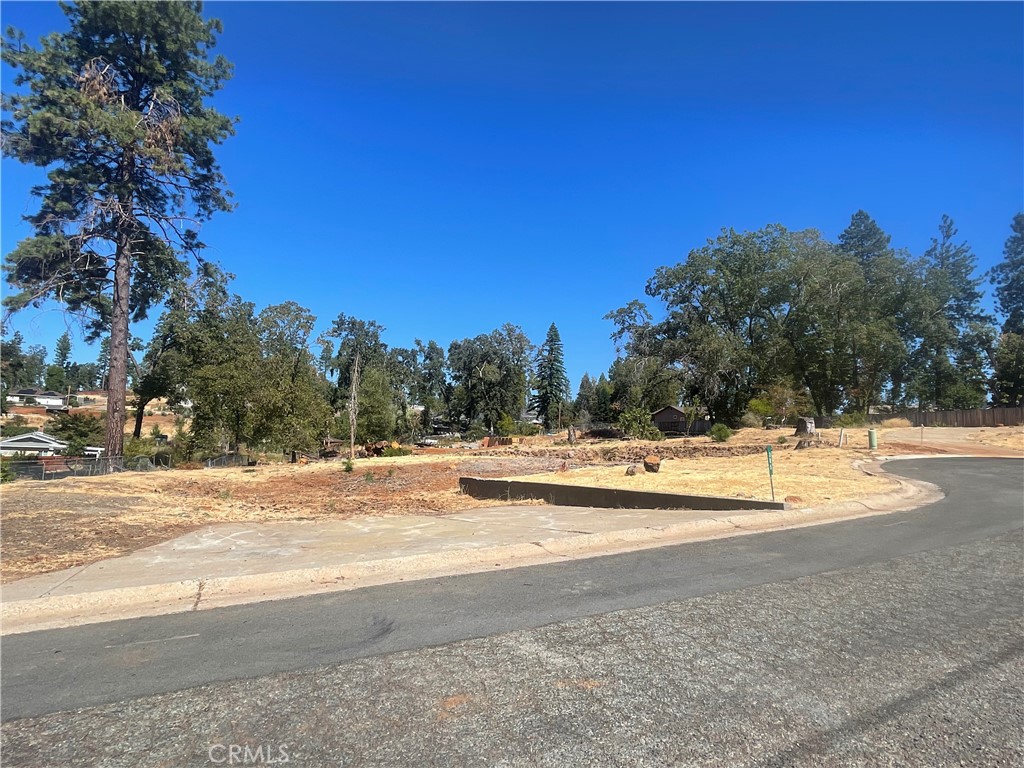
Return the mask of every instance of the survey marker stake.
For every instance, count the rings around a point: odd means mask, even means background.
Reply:
[[[768,445],[766,448],[768,466],[768,470],[771,488],[772,501],[774,502],[775,498],[773,478],[773,461],[772,446]]]

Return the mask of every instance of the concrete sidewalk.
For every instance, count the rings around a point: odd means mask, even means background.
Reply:
[[[715,512],[683,510],[634,510],[547,506],[502,506],[449,515],[387,516],[331,521],[296,521],[249,524],[218,524],[122,557],[15,581],[2,588],[2,633],[12,633],[285,598],[411,580],[546,563],[781,528],[808,525],[913,508],[942,497],[936,487],[896,478],[901,485],[897,492],[818,509]]]

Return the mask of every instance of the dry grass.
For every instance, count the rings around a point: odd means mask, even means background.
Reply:
[[[880,425],[883,428],[893,429],[896,428],[909,428],[913,426],[912,422],[910,420],[903,417],[897,417],[883,420]]]
[[[772,498],[765,453],[744,456],[677,458],[663,460],[659,473],[646,473],[640,465],[635,476],[625,475],[625,465],[594,467],[530,476],[531,481],[701,495],[713,495],[764,500]],[[796,496],[800,503],[809,505],[842,501],[891,490],[897,485],[891,479],[866,475],[851,465],[860,455],[845,449],[819,448],[797,451],[778,446],[773,452],[776,500]]]
[[[306,466],[280,465],[242,468],[140,473],[49,481],[22,481],[3,485],[0,536],[0,573],[5,581],[118,556],[167,540],[209,524],[290,520],[338,519],[387,514],[439,514],[494,504],[458,493],[458,477],[468,474],[494,477],[554,469],[560,462],[550,458],[412,456],[355,461],[354,472],[345,472],[341,462],[325,462]]]
[[[970,439],[983,444],[1003,448],[1007,448],[1018,451],[1024,451],[1024,426],[1017,427],[1001,427],[981,430],[970,435]]]

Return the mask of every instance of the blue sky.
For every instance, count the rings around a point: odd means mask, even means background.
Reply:
[[[237,135],[217,152],[239,208],[208,223],[202,233],[213,257],[238,276],[232,288],[259,307],[292,299],[313,310],[323,331],[340,312],[383,323],[390,345],[409,346],[415,337],[447,343],[513,322],[539,344],[552,321],[560,328],[574,390],[583,372],[605,371],[615,356],[604,314],[643,294],[644,285],[657,266],[676,263],[723,228],[752,229],[776,222],[793,229],[815,227],[834,239],[857,209],[866,209],[900,246],[922,254],[944,213],[950,214],[984,270],[999,261],[1013,215],[1024,208],[1024,5],[971,3],[715,3],[236,3],[207,3],[205,13],[225,23],[218,50],[235,64],[235,76],[214,101],[223,112],[241,117]],[[28,232],[18,218],[33,208],[27,191],[41,172],[2,160],[2,246],[5,254]],[[31,39],[66,26],[56,4],[3,2],[3,24],[23,29]],[[67,323],[59,311],[26,310],[11,323],[32,343],[52,345]],[[96,354],[76,337],[75,358],[92,359]]]

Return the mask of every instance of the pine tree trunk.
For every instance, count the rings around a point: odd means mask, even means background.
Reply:
[[[111,320],[110,353],[107,398],[107,418],[105,448],[106,458],[123,457],[124,431],[126,420],[126,403],[129,315],[130,269],[130,242],[126,233],[119,244],[115,258],[113,301]]]
[[[123,192],[118,199],[119,215],[113,286],[113,300],[111,310],[111,328],[109,350],[105,454],[108,460],[123,457],[124,434],[126,414],[127,369],[129,353],[129,318],[131,277],[133,213],[133,194]],[[131,152],[127,151],[123,157],[120,170],[124,185],[130,188],[135,160]]]

